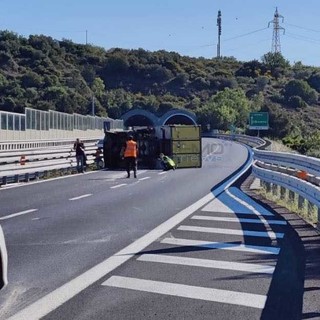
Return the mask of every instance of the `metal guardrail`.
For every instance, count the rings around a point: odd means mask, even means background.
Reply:
[[[320,176],[320,159],[297,154],[278,152],[273,152],[255,149],[254,150],[254,159],[263,162],[273,164],[278,166],[282,166],[296,169],[305,171],[312,174],[316,176]]]
[[[263,146],[267,145],[267,142],[264,140],[258,137],[249,136],[245,135],[235,134],[216,134],[212,133],[214,134],[204,134],[203,137],[213,137],[221,139],[232,140],[236,141],[241,142],[248,145],[252,147]]]
[[[71,173],[76,171],[76,166],[75,153],[73,149],[74,140],[65,140],[58,146],[37,148],[18,150],[12,150],[0,153],[0,185],[24,181],[46,177],[54,170],[58,170],[62,173]],[[94,163],[96,146],[97,139],[87,139],[83,141],[85,145],[87,160],[87,165]],[[22,157],[24,157],[23,162]]]
[[[320,229],[320,159],[292,153],[276,152],[271,152],[264,149],[268,148],[266,141],[257,137],[253,137],[242,135],[224,135],[219,134],[213,136],[215,137],[224,139],[235,140],[244,143],[253,147],[254,154],[253,173],[256,177],[265,182],[283,187],[286,189],[296,193],[303,198],[307,200],[318,208],[318,229]]]
[[[298,194],[309,201],[315,205],[320,209],[320,187],[307,181],[302,180],[294,176],[288,175],[287,173],[283,173],[263,168],[260,167],[253,163],[253,173],[255,176],[263,181],[278,185],[290,190]]]

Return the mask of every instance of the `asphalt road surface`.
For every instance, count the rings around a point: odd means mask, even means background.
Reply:
[[[203,167],[199,169],[181,169],[167,172],[146,170],[140,170],[137,179],[127,179],[124,171],[103,171],[79,175],[0,190],[0,221],[6,238],[9,260],[9,284],[0,293],[0,319],[7,319],[219,319],[284,319],[281,313],[270,313],[270,291],[274,296],[274,274],[279,274],[277,264],[288,227],[287,222],[274,212],[251,199],[236,186],[230,185],[236,172],[240,173],[248,158],[248,149],[238,144],[210,139],[203,139]],[[283,277],[290,281],[290,274],[282,273]],[[300,295],[295,301],[302,302]]]

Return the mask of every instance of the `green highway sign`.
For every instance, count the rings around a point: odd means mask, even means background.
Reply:
[[[249,129],[254,130],[268,130],[269,128],[269,116],[268,112],[251,112],[249,118]]]

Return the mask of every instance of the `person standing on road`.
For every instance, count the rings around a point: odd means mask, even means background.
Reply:
[[[128,178],[130,178],[130,170],[133,169],[134,173],[134,178],[137,178],[137,143],[133,140],[133,136],[130,135],[127,140],[124,152],[124,157],[126,165],[127,177]]]
[[[83,142],[80,141],[79,138],[77,138],[75,144],[74,142],[74,147],[73,147],[76,153],[77,169],[78,173],[82,172],[83,174],[84,172],[85,154],[85,148]]]

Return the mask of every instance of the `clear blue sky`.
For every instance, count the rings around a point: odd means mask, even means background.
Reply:
[[[218,10],[222,10],[222,36],[221,54],[225,56],[233,56],[242,61],[256,59],[260,60],[263,55],[271,50],[272,36],[272,28],[267,29],[268,22],[272,20],[276,6],[280,14],[284,16],[284,21],[281,25],[286,29],[285,34],[281,34],[281,45],[282,53],[290,62],[301,61],[305,64],[310,65],[320,66],[320,0],[163,0],[29,0],[7,0],[1,2],[0,19],[0,29],[14,31],[20,35],[39,34],[47,35],[59,40],[63,38],[70,39],[76,43],[86,43],[86,29],[89,43],[109,49],[115,47],[131,49],[142,48],[151,51],[163,49],[194,57],[202,56],[208,58],[216,56],[217,31],[216,21]]]

